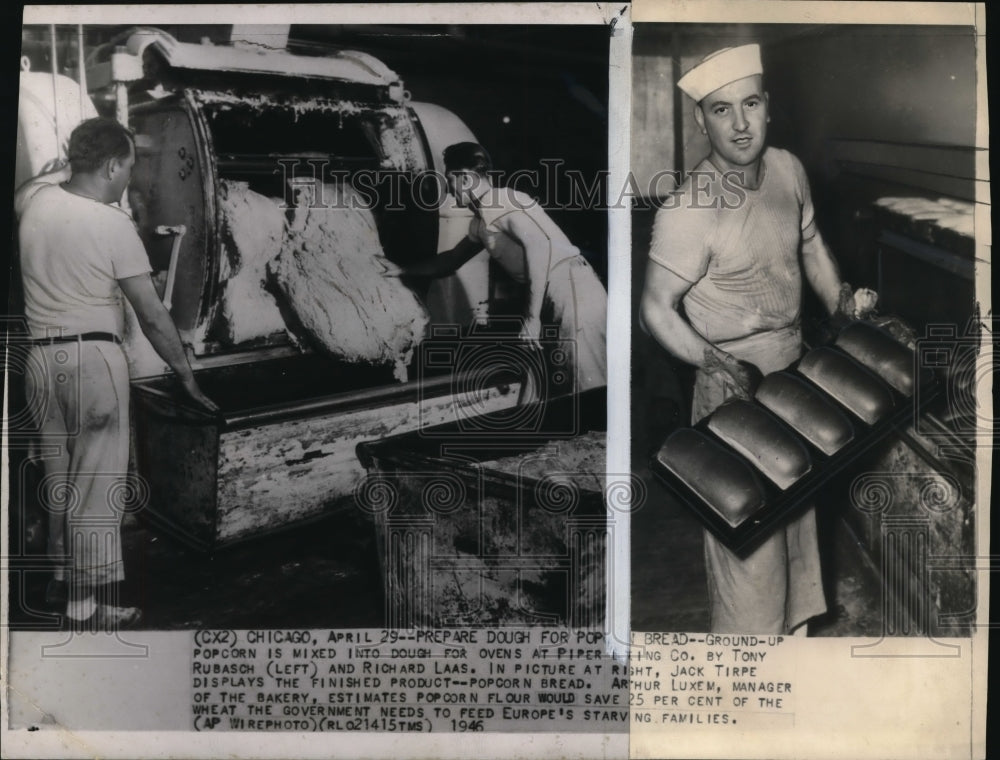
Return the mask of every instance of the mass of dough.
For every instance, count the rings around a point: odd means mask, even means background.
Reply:
[[[426,310],[414,294],[396,278],[386,277],[382,264],[383,252],[372,213],[352,188],[342,185],[323,185],[322,196],[324,202],[316,207],[306,204],[297,206],[286,228],[279,255],[269,263],[268,270],[308,338],[330,353],[347,361],[394,365],[395,377],[404,382],[414,349],[423,337],[429,320]]]
[[[605,489],[606,450],[606,433],[602,431],[590,431],[566,440],[553,440],[536,450],[528,453],[515,455],[481,463],[483,469],[534,479],[546,479],[552,482],[570,482],[585,490],[601,492]]]
[[[878,297],[876,292],[868,288],[859,288],[853,292],[853,317],[857,319],[863,319],[870,315],[874,310],[877,304]]]
[[[222,180],[220,184],[219,205],[223,222],[223,237],[225,248],[224,266],[228,265],[228,278],[224,282],[220,303],[226,339],[235,345],[285,331],[285,323],[273,295],[265,289],[266,264],[281,251],[285,222],[284,211],[280,208],[281,200],[271,199],[250,190],[246,182]]]

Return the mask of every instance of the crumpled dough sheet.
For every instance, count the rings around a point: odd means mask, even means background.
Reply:
[[[285,219],[280,200],[271,199],[250,190],[246,182],[224,180],[220,183],[219,204],[224,226],[232,238],[233,246],[226,246],[226,258],[222,264],[229,266],[229,274],[223,288],[220,304],[228,338],[235,345],[283,331],[286,326],[273,295],[265,290],[266,267],[268,262],[280,252],[284,231]]]
[[[574,483],[582,489],[600,492],[604,490],[606,462],[606,433],[602,431],[591,431],[567,440],[553,440],[533,452],[482,462],[481,467],[486,470],[532,478]]]
[[[268,270],[308,336],[330,353],[347,361],[394,365],[396,378],[404,382],[414,349],[422,338],[429,319],[426,310],[414,294],[396,278],[386,277],[377,257],[384,256],[371,212],[350,186],[324,185],[322,207],[298,206],[286,229],[279,255],[268,264]]]

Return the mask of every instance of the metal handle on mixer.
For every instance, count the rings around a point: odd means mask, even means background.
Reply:
[[[174,235],[163,300],[164,307],[169,311],[172,305],[172,296],[176,275],[176,271],[177,263],[181,241],[186,232],[186,226],[182,224],[173,226],[162,225],[155,227],[155,233],[159,235]]]

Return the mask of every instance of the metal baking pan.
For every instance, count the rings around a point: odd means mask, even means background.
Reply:
[[[841,431],[839,447],[826,446],[826,451],[782,421],[781,425],[797,438],[808,455],[808,466],[797,470],[805,472],[785,488],[778,487],[754,461],[760,455],[746,456],[713,432],[712,418],[721,410],[731,414],[733,406],[724,405],[693,427],[675,430],[651,459],[651,469],[668,490],[697,516],[701,522],[731,550],[742,556],[749,554],[775,529],[807,506],[814,495],[836,475],[847,468],[887,435],[905,425],[937,395],[937,380],[932,374],[922,371],[919,377],[920,392],[907,396],[881,378],[872,367],[867,367],[849,354],[834,346],[823,346],[808,353],[787,371],[809,394],[818,394],[840,411],[849,426],[849,432]],[[817,366],[847,368],[863,377],[862,385],[891,400],[891,404],[878,404],[881,416],[875,421],[869,415],[874,406],[854,403],[840,392],[841,402],[798,370],[803,363],[813,377]],[[747,490],[741,495],[725,494],[725,498],[712,502],[713,489],[717,498],[720,493],[719,480],[732,479],[734,488]],[[692,447],[703,448],[705,460],[698,461]],[[831,378],[821,377],[821,383],[831,389]],[[750,403],[769,414],[763,404],[756,400]],[[710,485],[703,482],[704,477],[715,479]]]

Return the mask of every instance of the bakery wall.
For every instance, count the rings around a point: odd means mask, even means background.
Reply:
[[[633,53],[632,166],[640,189],[650,188],[650,178],[660,169],[690,170],[708,151],[707,139],[694,127],[693,103],[676,89],[676,80],[702,57],[718,48],[760,42],[770,107],[769,143],[796,152],[813,178],[830,178],[837,172],[831,140],[883,141],[914,146],[975,146],[975,39],[972,27],[767,25],[739,24],[649,24],[636,27]],[[910,160],[915,169],[920,167],[920,154],[915,152]]]
[[[834,139],[873,140],[912,145],[943,145],[971,147],[975,145],[975,42],[973,29],[964,27],[848,27],[827,27],[816,33],[772,41],[763,48],[767,90],[771,93],[771,141],[795,151],[812,175],[830,176],[836,172],[828,142]]]

